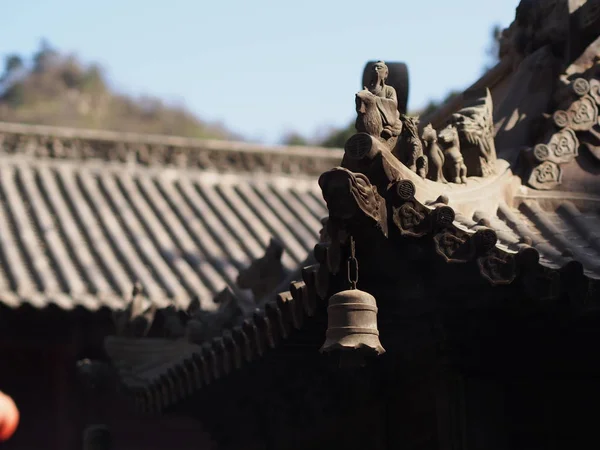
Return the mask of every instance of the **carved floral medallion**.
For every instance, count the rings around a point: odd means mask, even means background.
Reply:
[[[537,189],[552,189],[560,184],[562,176],[562,172],[559,165],[550,161],[545,161],[533,169],[528,181],[529,185]]]
[[[574,132],[570,129],[566,128],[556,133],[552,136],[547,144],[539,144],[534,147],[534,156],[539,162],[550,161],[558,164],[571,162],[578,154],[579,142]]]

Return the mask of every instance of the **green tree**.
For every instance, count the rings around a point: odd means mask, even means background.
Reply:
[[[24,65],[22,58],[16,54],[9,54],[5,59],[4,72],[0,78],[0,82],[4,83],[17,73],[23,69]]]
[[[22,86],[18,82],[18,81],[24,70],[24,63],[22,58],[16,54],[10,54],[5,59],[4,70],[0,78],[0,98],[9,104],[13,106],[22,104],[24,97],[24,91]]]
[[[286,134],[281,140],[281,145],[294,146],[305,146],[310,145],[308,140],[303,136],[299,133],[292,131]]]
[[[100,66],[96,64],[91,64],[87,69],[83,75],[81,81],[81,87],[83,90],[94,91],[102,91],[106,90],[106,85],[105,81],[103,77],[103,72]]]
[[[354,121],[352,121],[349,125],[344,128],[337,129],[332,132],[322,140],[319,144],[321,146],[331,148],[343,148],[346,142],[350,137],[356,133]]]
[[[43,39],[40,44],[38,51],[33,55],[33,71],[37,73],[42,73],[48,71],[52,66],[58,62],[58,52],[51,46],[47,40]]]
[[[166,134],[205,138],[238,138],[222,126],[203,122],[181,105],[170,105],[160,99],[150,96],[135,98],[112,91],[100,66],[96,64],[85,64],[75,56],[61,53],[44,40],[37,51],[28,59],[13,54],[6,58],[3,72],[0,77],[0,121],[30,123],[74,127],[110,129],[143,133]],[[28,65],[23,61],[32,61]]]

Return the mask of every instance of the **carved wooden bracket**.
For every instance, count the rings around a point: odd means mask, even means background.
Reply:
[[[342,167],[338,167],[323,173],[319,179],[319,183],[329,210],[330,218],[337,220],[346,221],[355,217],[359,212],[372,220],[378,225],[386,237],[388,232],[386,202],[384,198],[380,195],[376,186],[372,185],[368,177],[360,173],[355,173]]]
[[[428,215],[426,209],[417,202],[407,202],[399,207],[393,207],[393,221],[402,235],[416,237],[420,237],[426,234],[430,231],[430,227],[426,227]]]
[[[474,255],[474,250],[470,242],[467,233],[461,232],[456,232],[453,230],[446,230],[435,235],[433,239],[435,244],[436,252],[444,258],[446,262],[455,263],[464,263],[472,259]]]
[[[478,258],[477,261],[481,275],[493,285],[503,285],[512,283],[517,276],[516,263],[514,255],[494,249],[488,255]]]

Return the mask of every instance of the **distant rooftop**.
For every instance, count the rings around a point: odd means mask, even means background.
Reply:
[[[122,307],[136,281],[141,283],[145,297],[159,306],[174,304],[184,307],[197,295],[203,307],[211,309],[215,295],[227,286],[241,295],[235,284],[238,271],[263,254],[271,237],[285,245],[281,263],[289,270],[296,269],[317,242],[321,219],[327,212],[314,173],[339,164],[340,150],[271,147],[239,143],[0,123],[0,302],[15,308],[26,302],[41,308],[53,303],[64,309],[80,306],[91,310]]]
[[[99,159],[106,161],[129,162],[145,165],[171,165],[183,168],[194,168],[224,172],[263,172],[317,176],[329,168],[339,164],[343,154],[343,150],[319,147],[275,146],[228,141],[197,139],[160,135],[151,135],[100,130],[90,130],[0,122],[0,151],[9,154],[16,153],[39,157],[49,157],[74,160]]]

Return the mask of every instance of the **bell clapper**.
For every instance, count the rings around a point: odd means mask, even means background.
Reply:
[[[348,259],[347,270],[348,276],[348,280],[350,284],[350,289],[354,290],[357,289],[358,275],[358,262],[355,255],[355,242],[353,236],[350,236],[351,255]]]

